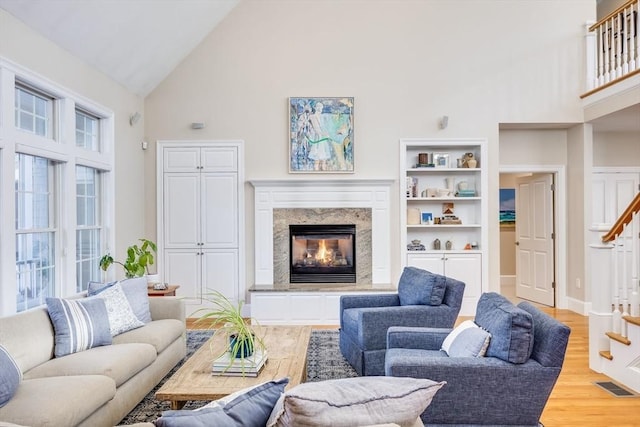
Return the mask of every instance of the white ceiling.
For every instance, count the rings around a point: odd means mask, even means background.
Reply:
[[[115,80],[134,93],[144,97],[148,94],[188,55],[241,0],[0,0],[0,7],[14,16],[36,31]]]
[[[134,93],[144,97],[152,91],[215,27],[241,0],[0,0],[0,7],[24,22],[25,24],[120,83]],[[640,131],[640,104],[615,114],[592,121],[595,131]]]

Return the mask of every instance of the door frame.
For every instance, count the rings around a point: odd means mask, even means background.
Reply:
[[[556,308],[564,309],[568,308],[567,288],[567,242],[566,235],[567,231],[566,216],[567,209],[566,184],[566,167],[563,165],[499,165],[499,174],[536,173],[549,173],[554,175],[555,189],[553,196],[555,209],[554,212],[555,234],[554,244],[555,248],[554,260],[556,275],[555,279],[556,283],[555,294]]]

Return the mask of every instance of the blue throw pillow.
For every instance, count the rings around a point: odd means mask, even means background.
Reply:
[[[511,363],[518,364],[525,363],[530,357],[533,349],[534,337],[534,327],[531,314],[524,310],[517,307],[502,295],[493,292],[482,294],[477,305],[475,321],[478,325],[491,333],[491,340],[486,353],[487,357],[496,357]]]
[[[108,315],[104,300],[98,298],[70,300],[59,298],[46,298],[48,312],[55,330],[55,357],[59,357],[99,346],[112,344],[112,340]]]
[[[87,290],[88,296],[96,295],[119,283],[134,313],[139,320],[145,324],[151,322],[152,318],[151,319],[147,283],[146,277],[139,277],[124,280],[119,282],[117,281],[105,283],[89,281]]]
[[[161,417],[154,422],[157,427],[205,427],[218,425],[223,426],[265,426],[276,403],[282,394],[289,381],[288,377],[283,379],[266,382],[254,387],[247,388],[226,397],[213,402],[205,407],[195,411],[164,411]]]
[[[13,358],[4,347],[0,344],[0,407],[3,407],[15,394],[22,379],[22,372]]]
[[[444,297],[446,285],[446,277],[415,267],[404,267],[398,286],[398,294],[401,305],[427,305],[436,306],[441,305]]]

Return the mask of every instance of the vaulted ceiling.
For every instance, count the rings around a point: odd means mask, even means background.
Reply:
[[[143,97],[149,94],[216,26],[241,0],[0,0],[0,7],[16,17],[31,28],[120,83],[131,91]],[[640,132],[640,103],[618,113],[595,120],[593,124],[596,131],[631,131]]]
[[[144,97],[154,89],[215,27],[241,0],[0,0],[0,7],[36,31],[118,82],[134,93]]]

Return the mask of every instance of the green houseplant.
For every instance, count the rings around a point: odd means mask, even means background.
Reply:
[[[149,266],[153,265],[157,251],[157,247],[156,243],[148,239],[140,238],[141,245],[136,244],[129,246],[127,250],[127,258],[122,262],[116,260],[108,253],[101,258],[99,263],[101,270],[106,271],[113,264],[118,264],[122,266],[125,272],[126,278],[140,277],[146,274],[150,274]]]
[[[222,350],[222,352],[216,354],[215,359],[219,358],[228,352],[230,356],[229,367],[234,364],[234,359],[242,359],[250,357],[257,348],[264,352],[264,343],[261,337],[257,335],[253,327],[257,322],[251,318],[244,318],[241,313],[244,302],[242,300],[235,304],[219,291],[213,290],[203,295],[203,300],[210,304],[211,307],[202,308],[195,311],[192,315],[200,314],[194,322],[196,324],[206,324],[208,329],[214,329],[214,333],[220,333],[225,334],[228,338],[228,346]]]

